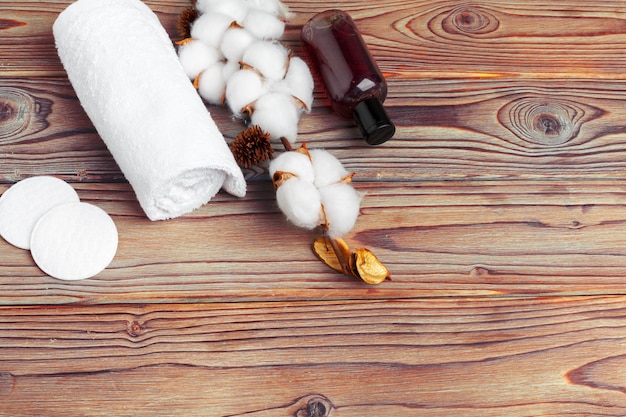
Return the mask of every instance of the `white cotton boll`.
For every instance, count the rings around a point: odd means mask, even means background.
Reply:
[[[312,229],[319,226],[322,222],[320,194],[318,190],[313,184],[294,177],[284,182],[276,191],[276,199],[279,207],[286,216],[288,220],[297,226],[308,229]]]
[[[226,83],[234,73],[240,70],[240,66],[239,62],[235,61],[231,61],[229,60],[224,63],[224,65],[222,71],[222,76]]]
[[[234,19],[227,15],[217,12],[212,11],[201,15],[192,23],[190,34],[192,38],[199,40],[214,48],[219,48],[224,34],[230,26]]]
[[[354,226],[359,215],[361,196],[351,185],[344,183],[337,183],[319,189],[321,200],[328,225],[328,234],[330,238],[337,238],[346,235]]]
[[[290,143],[294,143],[297,136],[299,116],[299,109],[293,97],[282,93],[270,92],[258,98],[254,105],[250,120],[251,124],[258,125],[269,134],[272,140],[278,140],[282,137],[286,138]]]
[[[288,19],[292,15],[287,6],[280,1],[276,0],[246,0],[246,4],[251,8],[262,10],[269,13]]]
[[[217,62],[203,71],[199,76],[197,83],[198,91],[199,95],[206,101],[211,104],[220,105],[222,104],[225,92],[226,82],[222,72],[225,65],[223,62]]]
[[[242,69],[233,73],[227,81],[226,90],[226,101],[232,113],[239,117],[243,117],[242,113],[245,107],[255,102],[264,92],[264,87],[263,80],[257,72],[247,69]]]
[[[334,155],[323,149],[309,149],[315,178],[315,185],[320,188],[339,182],[351,174],[343,167],[343,165]]]
[[[231,0],[196,0],[195,5],[196,9],[202,14],[204,14],[213,11],[217,8],[224,3],[227,3]]]
[[[261,73],[266,79],[273,80],[281,80],[285,76],[286,70],[286,63],[289,51],[278,42],[272,41],[255,41],[248,46],[243,55],[242,61],[251,66]]]
[[[243,26],[253,34],[257,39],[273,39],[275,40],[281,38],[284,33],[285,27],[285,22],[281,20],[274,14],[261,10],[253,10],[255,9],[249,11],[243,22]]]
[[[249,47],[250,44],[256,40],[256,39],[249,31],[244,28],[238,27],[230,27],[225,33],[222,39],[222,42],[220,46],[220,50],[227,60],[238,62],[241,61],[245,50]]]
[[[198,40],[192,40],[179,46],[178,51],[179,60],[185,72],[190,79],[195,79],[200,72],[219,61],[221,58],[220,53],[214,48],[210,47]]]
[[[276,172],[286,172],[291,173],[303,181],[312,184],[314,183],[314,173],[311,161],[308,156],[302,153],[293,151],[283,152],[275,158],[271,160],[269,167],[269,173],[272,178]]]
[[[225,0],[223,1],[217,2],[212,6],[211,11],[218,12],[229,16],[239,23],[242,24],[249,10],[248,6],[244,0]]]
[[[310,111],[312,105],[313,99],[314,81],[309,67],[305,61],[297,56],[293,56],[289,61],[288,69],[284,81],[290,90],[292,95],[301,101],[304,105],[306,111]]]

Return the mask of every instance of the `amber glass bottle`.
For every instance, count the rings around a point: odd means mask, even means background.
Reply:
[[[304,26],[301,33],[301,40],[314,68],[322,82],[329,97],[333,110],[345,118],[354,118],[368,144],[374,145],[383,143],[394,135],[395,129],[382,104],[387,94],[387,83],[366,45],[352,18],[346,13],[340,10],[327,10],[312,17]]]

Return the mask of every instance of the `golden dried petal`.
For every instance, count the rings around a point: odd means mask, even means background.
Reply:
[[[378,284],[392,277],[388,270],[380,260],[367,248],[357,248],[353,254],[353,258],[358,277],[368,284]]]
[[[302,143],[302,144],[299,148],[294,151],[295,152],[301,153],[307,156],[309,159],[310,160],[312,159],[310,153],[307,148],[306,143]]]
[[[343,273],[343,269],[335,252],[329,238],[324,236],[317,239],[313,242],[312,249],[315,254],[322,262],[335,271]]]

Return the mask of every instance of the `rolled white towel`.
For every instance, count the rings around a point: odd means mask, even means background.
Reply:
[[[146,215],[153,221],[177,217],[190,212],[205,204],[222,188],[236,196],[243,197],[247,191],[245,179],[222,135],[182,68],[172,42],[155,14],[140,0],[78,0],[61,13],[53,25],[53,31],[59,56],[81,104],[133,189]]]

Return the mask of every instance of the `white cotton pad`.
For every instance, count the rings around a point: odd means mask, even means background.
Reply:
[[[114,257],[117,250],[118,240],[117,228],[111,217],[104,211],[98,207],[85,202],[77,202],[56,206],[43,215],[36,224],[32,232],[30,245],[33,258],[40,269],[52,277],[64,280],[77,280],[89,278],[98,274],[108,266]]]
[[[53,207],[67,203],[78,202],[79,198],[72,186],[60,179],[49,176],[38,176],[25,179],[15,184],[2,194],[0,198],[0,234],[6,241],[15,246],[26,250],[30,249],[30,239],[33,228],[40,217]]]

